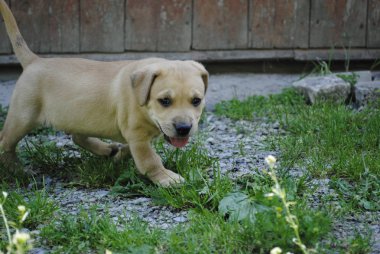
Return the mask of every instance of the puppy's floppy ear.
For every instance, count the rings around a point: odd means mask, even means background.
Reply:
[[[151,88],[155,80],[160,74],[160,69],[156,68],[152,66],[148,66],[146,67],[141,69],[134,72],[131,76],[132,86],[135,93],[135,95],[140,106],[142,106],[146,105],[149,99],[149,96]]]
[[[205,93],[207,90],[208,86],[208,82],[209,74],[203,65],[195,61],[189,61],[193,66],[201,72],[201,76],[204,84],[205,86]]]

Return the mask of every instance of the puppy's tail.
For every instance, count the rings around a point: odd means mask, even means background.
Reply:
[[[15,19],[11,11],[7,5],[4,0],[0,0],[0,11],[3,17],[7,32],[11,42],[14,51],[17,58],[21,64],[24,69],[33,61],[39,57],[31,51],[27,45],[20,32]]]

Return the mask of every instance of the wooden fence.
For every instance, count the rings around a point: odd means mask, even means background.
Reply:
[[[371,59],[380,58],[380,0],[6,0],[10,5],[25,39],[33,51],[44,54],[81,54],[94,55],[109,54],[126,56],[136,54],[136,52],[176,52],[185,56],[222,59],[269,58],[297,58],[301,59],[303,54],[308,58],[313,58],[336,50],[342,57],[351,52],[356,58]],[[1,20],[0,27],[0,62],[9,63],[13,62],[11,47]]]

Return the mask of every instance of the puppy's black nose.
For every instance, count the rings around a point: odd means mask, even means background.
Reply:
[[[174,126],[176,130],[178,136],[184,137],[188,135],[192,127],[192,124],[182,123],[178,123],[174,124]]]

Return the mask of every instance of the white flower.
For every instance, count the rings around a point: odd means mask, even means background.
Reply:
[[[112,254],[112,251],[111,251],[107,249],[105,250],[105,254]]]
[[[25,244],[29,239],[30,241],[30,235],[28,233],[24,233],[20,232],[17,230],[15,234],[14,233],[13,238],[12,240],[13,244],[17,245],[20,244]]]
[[[273,248],[270,252],[270,254],[281,254],[282,253],[282,249],[278,247]]]
[[[271,199],[276,195],[273,193],[268,193],[263,196],[268,197],[266,198]]]
[[[274,156],[270,155],[266,157],[265,160],[269,167],[273,168],[274,167],[276,162],[276,158]]]
[[[30,210],[28,210],[28,211],[24,213],[20,221],[22,224],[24,222],[29,214]]]
[[[26,211],[26,207],[24,205],[20,205],[17,207],[20,212],[23,213]]]
[[[2,193],[5,199],[6,197],[7,199],[8,193],[7,192],[3,191]]]

